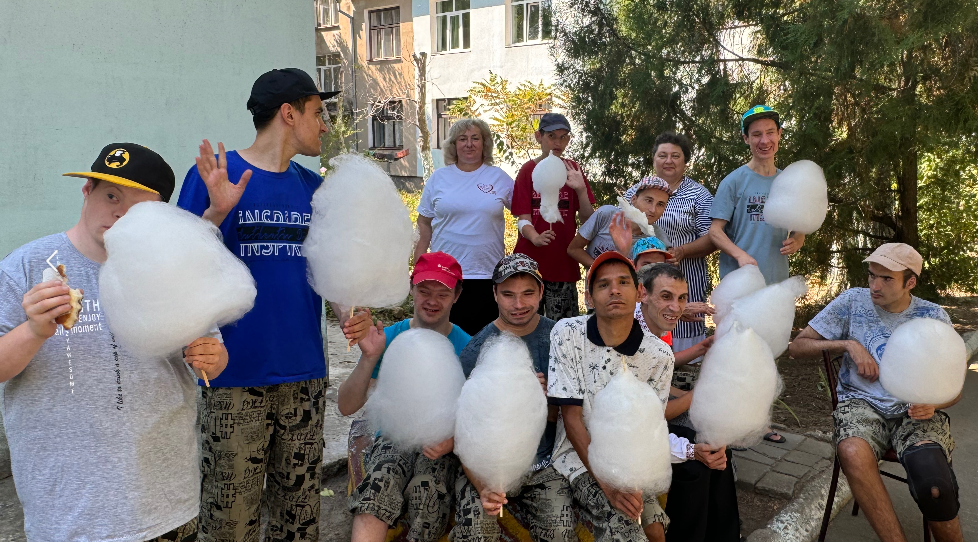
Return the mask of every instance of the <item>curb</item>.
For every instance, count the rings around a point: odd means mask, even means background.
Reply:
[[[974,359],[977,354],[978,356],[978,331],[974,331],[964,335],[963,338],[965,339],[967,355],[966,356],[968,360]]]
[[[827,498],[832,469],[827,469],[812,479],[804,488],[799,495],[771,520],[767,526],[754,532],[747,538],[747,542],[810,542],[815,540],[818,536],[825,504]],[[840,472],[839,480],[833,506],[832,519],[849,503],[852,497],[845,475]]]

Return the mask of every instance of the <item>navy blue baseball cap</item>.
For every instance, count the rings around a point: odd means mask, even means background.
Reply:
[[[301,69],[295,68],[273,69],[261,75],[254,83],[247,105],[248,110],[253,114],[279,108],[282,104],[292,102],[310,96],[318,95],[323,101],[339,94],[339,91],[321,92],[311,77]]]
[[[560,129],[571,131],[570,124],[566,117],[564,115],[557,113],[545,113],[540,119],[538,129],[541,132],[548,132]]]

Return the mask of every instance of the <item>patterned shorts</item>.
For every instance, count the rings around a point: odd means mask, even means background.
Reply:
[[[645,495],[643,501],[644,507],[641,517],[642,525],[627,517],[620,511],[613,507],[595,479],[590,472],[584,472],[576,477],[571,483],[575,499],[581,507],[581,514],[593,523],[594,542],[627,542],[646,539],[642,526],[660,522],[668,530],[669,520],[655,495]]]
[[[520,489],[507,494],[508,505],[517,504],[528,513],[524,522],[535,542],[577,542],[578,538],[575,529],[577,522],[573,509],[573,492],[568,481],[551,466],[531,474],[522,483]],[[455,516],[455,525],[452,529],[450,539],[454,542],[495,542],[501,539],[500,517],[486,514],[477,491],[460,468],[455,485],[457,506]]]
[[[195,542],[198,537],[198,522],[196,517],[194,519],[175,529],[163,535],[151,539],[145,542]]]
[[[580,312],[578,298],[577,282],[554,282],[544,281],[544,286],[543,299],[537,312],[555,321],[565,318],[578,317]]]
[[[354,515],[367,514],[374,516],[392,526],[403,513],[407,511],[409,526],[408,538],[417,542],[435,542],[444,534],[448,527],[452,512],[454,484],[459,468],[458,458],[453,454],[448,454],[436,460],[429,459],[421,452],[404,452],[399,450],[388,440],[381,436],[375,439],[371,447],[364,452],[364,478],[353,486],[349,499],[349,508]]]
[[[836,445],[846,438],[858,437],[868,442],[879,460],[889,448],[893,448],[902,462],[903,454],[908,448],[921,441],[933,441],[941,446],[948,459],[955,445],[950,433],[949,415],[942,411],[937,411],[930,420],[913,420],[907,415],[897,418],[885,418],[863,399],[850,399],[840,403],[833,413]]]
[[[207,542],[257,542],[261,536],[260,511],[262,503],[267,503],[269,514],[266,540],[318,541],[321,500],[323,439],[325,379],[313,380],[259,387],[224,387],[202,388],[198,412],[201,434],[201,472],[200,539]]]

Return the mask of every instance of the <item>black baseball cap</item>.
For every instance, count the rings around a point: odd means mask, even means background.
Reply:
[[[571,131],[570,124],[566,117],[564,115],[557,113],[546,113],[540,118],[538,129],[541,132],[548,132],[560,129]]]
[[[339,94],[339,91],[321,92],[311,77],[301,69],[295,68],[273,69],[261,75],[254,83],[247,104],[247,109],[253,114],[279,108],[282,104],[292,102],[309,96],[318,95],[323,101]]]
[[[62,175],[66,176],[97,179],[158,194],[164,202],[168,202],[175,188],[175,177],[172,169],[159,154],[141,145],[130,143],[111,143],[103,148],[93,164],[90,172],[70,172]]]

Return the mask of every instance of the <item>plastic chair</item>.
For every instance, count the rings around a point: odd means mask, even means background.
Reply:
[[[843,355],[833,358],[827,350],[823,350],[822,353],[824,369],[829,385],[833,412],[838,405],[837,381]],[[819,535],[818,542],[824,542],[832,511],[833,503],[838,484],[841,466],[837,453],[836,452],[828,495]],[[894,449],[890,448],[884,453],[883,461],[898,463],[899,459]],[[879,474],[906,484],[906,478],[890,473],[881,469]],[[931,535],[927,519],[923,518],[924,542],[931,542]],[[852,516],[858,516],[859,507],[854,497],[853,501]]]

